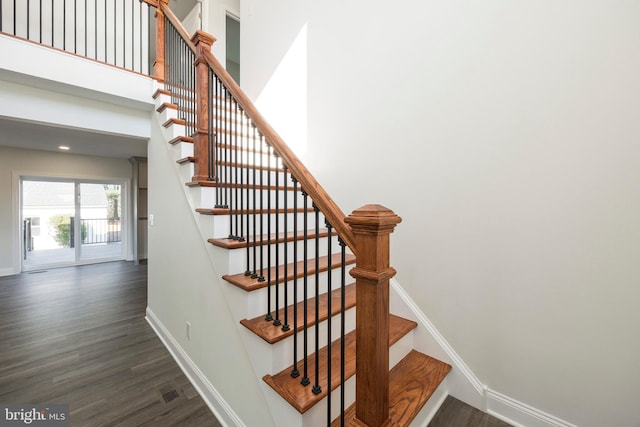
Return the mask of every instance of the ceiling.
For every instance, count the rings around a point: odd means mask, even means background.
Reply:
[[[127,137],[119,135],[92,132],[84,130],[51,126],[46,124],[12,120],[0,116],[0,145],[21,148],[60,152],[59,146],[63,144],[71,148],[66,153],[106,157],[127,158],[134,156],[146,157],[147,149],[147,141],[143,139]]]

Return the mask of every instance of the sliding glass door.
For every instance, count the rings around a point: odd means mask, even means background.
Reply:
[[[121,185],[115,184],[93,183],[79,183],[80,219],[78,226],[80,234],[79,260],[108,259],[122,257],[122,240],[121,213],[122,197]]]
[[[75,216],[75,183],[69,182],[30,180],[22,180],[22,197],[23,263],[24,269],[31,269],[46,265],[70,264],[75,262],[74,227],[73,220]]]
[[[22,178],[22,248],[23,270],[32,270],[48,267],[124,259],[126,237],[123,210],[123,183],[109,182],[90,182],[75,180],[54,180],[43,178]]]

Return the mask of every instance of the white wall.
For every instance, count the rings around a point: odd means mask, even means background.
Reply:
[[[129,183],[132,177],[131,164],[125,159],[120,159],[77,155],[7,147],[0,146],[0,275],[16,274],[20,272],[20,247],[21,225],[19,219],[19,176],[70,178],[123,180]]]
[[[579,426],[639,426],[640,416],[636,408],[640,393],[640,310],[636,309],[640,296],[640,198],[638,194],[640,150],[640,54],[640,3],[620,0],[509,2],[504,1],[390,2],[357,0],[316,3],[281,0],[266,2],[242,1],[242,86],[256,100],[278,82],[278,67],[306,25],[307,43],[307,98],[301,101],[296,90],[281,93],[280,101],[291,100],[291,109],[304,108],[308,113],[308,148],[302,158],[346,213],[372,201],[393,208],[403,219],[392,239],[392,259],[400,283],[484,384],[493,390]],[[268,117],[276,103],[262,102]],[[282,135],[288,132],[286,122],[275,126]]]
[[[183,189],[183,179],[177,175],[175,161],[170,158],[167,145],[161,134],[161,130],[158,124],[152,128],[153,133],[148,152],[148,208],[149,216],[153,215],[153,225],[148,228],[148,309],[170,336],[168,341],[177,343],[178,353],[185,354],[246,426],[274,426],[273,421],[261,390],[262,380],[253,370],[239,332],[242,327],[233,317],[229,310],[223,290],[228,284],[221,281],[221,274],[213,268],[208,251],[211,246],[200,233]],[[191,339],[187,339],[186,321],[191,323]],[[227,420],[225,413],[220,413],[222,421]]]

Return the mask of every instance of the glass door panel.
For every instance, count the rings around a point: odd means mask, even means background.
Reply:
[[[71,182],[36,180],[26,180],[22,180],[22,215],[23,265],[26,270],[38,269],[48,265],[61,264],[71,264],[75,262],[75,184]]]
[[[123,247],[122,243],[123,231],[121,220],[122,214],[122,186],[118,184],[96,183],[79,183],[79,196],[80,204],[79,208],[80,220],[76,225],[76,232],[78,236],[79,250],[79,260],[104,259],[123,259]]]

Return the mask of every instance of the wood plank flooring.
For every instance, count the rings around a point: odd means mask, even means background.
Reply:
[[[511,427],[511,425],[479,410],[449,395],[430,423],[428,427]]]
[[[70,404],[70,426],[221,426],[145,320],[147,271],[146,266],[123,261],[100,264],[54,269],[0,278],[0,402],[5,404],[48,403]]]

